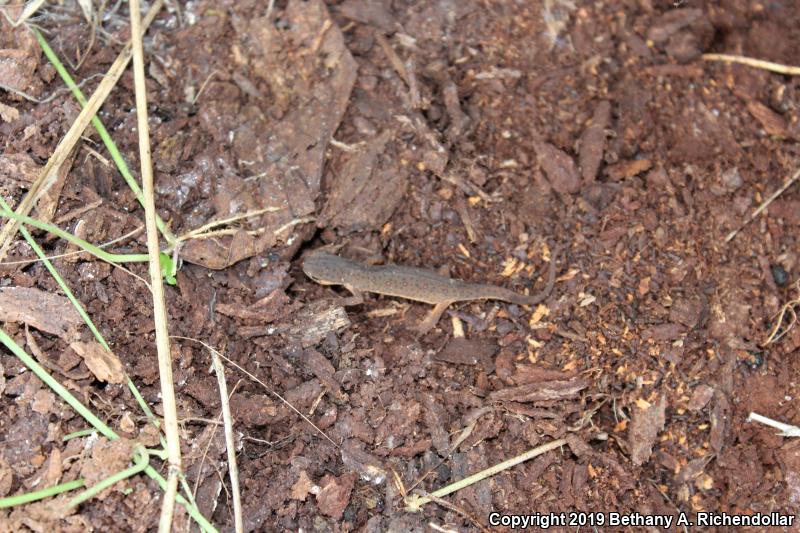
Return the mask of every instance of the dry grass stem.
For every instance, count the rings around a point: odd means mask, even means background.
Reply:
[[[702,58],[707,61],[719,61],[729,63],[736,63],[785,75],[795,76],[800,74],[800,67],[783,65],[778,63],[755,59],[739,55],[719,54],[703,54]]]
[[[137,115],[137,125],[148,253],[157,351],[164,418],[164,428],[169,468],[165,493],[163,498],[159,523],[159,533],[168,533],[171,529],[181,465],[180,439],[173,379],[166,310],[160,260],[160,250],[154,198],[154,189],[149,132],[146,94],[145,73],[140,7],[139,0],[131,0],[129,5],[131,22],[133,67]]]
[[[53,154],[16,209],[17,214],[27,216],[39,200],[50,188],[56,181],[60,167],[68,160],[70,154],[88,125],[120,78],[126,67],[131,56],[131,47],[129,42],[119,55],[87,103],[60,142]],[[8,220],[0,233],[0,262],[4,259],[12,239],[19,225],[16,220]],[[162,5],[162,0],[157,0],[152,6],[142,26],[146,29],[155,17]]]

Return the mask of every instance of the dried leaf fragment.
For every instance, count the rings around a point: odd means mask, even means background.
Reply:
[[[70,343],[70,346],[77,354],[83,358],[88,368],[97,379],[104,382],[122,384],[125,380],[125,374],[123,366],[118,357],[112,352],[107,350],[97,342],[83,342],[78,341]]]

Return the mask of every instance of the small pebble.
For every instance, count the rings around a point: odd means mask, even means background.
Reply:
[[[737,167],[732,167],[722,173],[721,178],[722,183],[725,188],[730,192],[736,191],[738,189],[742,186],[743,180],[739,171]]]
[[[770,267],[774,282],[777,286],[781,287],[785,286],[788,282],[788,274],[781,264],[777,264]]]

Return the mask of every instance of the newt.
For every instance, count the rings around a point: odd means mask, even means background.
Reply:
[[[498,300],[521,305],[536,305],[549,296],[555,284],[557,252],[552,255],[545,287],[535,295],[524,295],[503,287],[484,284],[474,284],[441,275],[432,270],[391,264],[380,266],[365,265],[325,252],[313,252],[304,259],[302,267],[305,274],[314,281],[323,285],[341,285],[353,294],[353,298],[345,299],[344,305],[357,305],[363,302],[362,292],[368,292],[397,297],[435,305],[416,330],[421,334],[426,333],[435,326],[446,309],[452,304],[457,302],[479,300]]]

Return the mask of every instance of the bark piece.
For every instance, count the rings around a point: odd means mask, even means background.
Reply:
[[[67,298],[34,288],[18,287],[5,287],[0,289],[0,321],[24,323],[44,332],[59,336],[64,336],[68,330],[80,324],[82,319]]]

